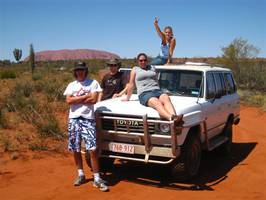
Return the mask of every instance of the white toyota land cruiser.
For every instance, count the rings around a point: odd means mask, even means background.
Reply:
[[[240,103],[232,73],[229,69],[203,63],[184,63],[186,64],[173,65],[156,66],[160,88],[164,91],[169,94],[177,114],[183,114],[184,124],[180,127],[175,129],[173,122],[162,119],[154,109],[141,105],[136,94],[132,95],[130,101],[123,101],[119,98],[103,101],[96,104],[96,116],[98,141],[100,156],[100,163],[104,167],[109,167],[113,165],[114,159],[118,159],[136,161],[148,163],[169,164],[173,176],[180,179],[186,179],[195,176],[198,172],[200,164],[202,150],[211,151],[217,147],[223,153],[230,153],[232,142],[232,126],[239,123],[239,109]]]

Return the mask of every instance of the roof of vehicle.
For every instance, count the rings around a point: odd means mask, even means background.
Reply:
[[[205,63],[187,62],[183,64],[164,65],[158,65],[154,67],[157,69],[171,69],[175,70],[178,69],[183,70],[181,69],[200,71],[231,71],[230,69],[222,67],[218,65],[211,64]]]

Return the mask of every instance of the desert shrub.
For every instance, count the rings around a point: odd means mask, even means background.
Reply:
[[[34,90],[34,86],[31,82],[27,81],[22,81],[24,82],[17,82],[14,88],[11,93],[11,95],[15,96],[20,95],[24,96],[25,97],[29,97],[32,93]]]
[[[50,117],[52,118],[47,118],[44,120],[36,120],[35,124],[40,135],[40,137],[46,138],[48,137],[52,137],[56,139],[62,139],[63,137],[63,135],[60,130],[58,121],[54,118],[56,117]]]
[[[5,103],[6,106],[9,112],[14,112],[19,111],[23,113],[29,106],[36,107],[37,105],[37,101],[34,97],[30,96],[31,97],[25,97],[24,91],[20,91],[16,92],[17,91],[12,91],[10,95],[6,98]],[[25,94],[28,95],[28,93]]]
[[[43,138],[51,137],[57,139],[62,139],[64,136],[60,129],[58,121],[55,116],[55,112],[54,111],[49,104],[43,104],[39,104],[34,108],[33,106],[29,106],[26,108],[28,109],[23,112],[25,120],[26,120],[32,124],[36,127],[40,137]]]
[[[45,86],[45,83],[42,81],[36,81],[34,85],[34,88],[37,93],[38,93],[42,92]]]
[[[32,80],[34,81],[41,80],[42,79],[42,75],[39,73],[34,73],[36,74],[32,74]]]
[[[48,82],[44,85],[43,90],[44,90],[47,97],[47,100],[50,102],[58,100],[64,100],[64,98],[65,98],[63,94],[65,87],[66,86],[61,83],[58,82],[60,81],[53,80]]]
[[[5,117],[5,115],[4,108],[1,108],[0,106],[0,129],[3,128],[8,128],[8,123]]]
[[[45,151],[49,149],[47,145],[42,142],[42,140],[38,141],[40,140],[37,140],[33,142],[28,145],[29,149],[33,151]]]
[[[0,75],[1,79],[12,79],[16,78],[16,73],[12,70],[5,70],[1,72]]]
[[[264,96],[257,94],[259,95],[250,96],[248,100],[248,101],[251,105],[262,106],[264,105]]]
[[[3,133],[1,133],[0,136],[0,147],[1,151],[5,152],[10,151],[17,151],[18,149],[18,145],[13,142],[12,139],[5,134]]]
[[[238,90],[238,93],[242,101],[243,101],[248,104],[255,106],[265,107],[263,106],[266,105],[266,94],[261,92],[256,91],[244,90]]]

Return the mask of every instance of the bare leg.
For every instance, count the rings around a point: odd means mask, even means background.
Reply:
[[[171,120],[171,118],[172,114],[168,112],[158,98],[153,97],[149,99],[148,102],[148,106],[153,108],[157,110],[160,116],[169,120]]]
[[[83,164],[82,159],[81,152],[74,152],[74,159],[77,169],[83,169]]]
[[[159,98],[159,99],[162,103],[166,111],[172,115],[176,115],[176,113],[172,103],[171,100],[167,94],[162,94]]]
[[[91,150],[90,149],[89,154],[90,152],[91,162],[93,173],[98,173],[99,171],[99,163],[97,150]]]

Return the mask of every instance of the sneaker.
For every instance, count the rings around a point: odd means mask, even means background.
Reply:
[[[106,181],[105,181],[101,179],[97,180],[99,181],[93,181],[93,186],[98,188],[101,190],[99,191],[105,192],[109,190],[108,186],[106,185]]]
[[[80,186],[80,185],[85,183],[86,181],[86,180],[85,176],[78,176],[74,182],[74,186]]]

